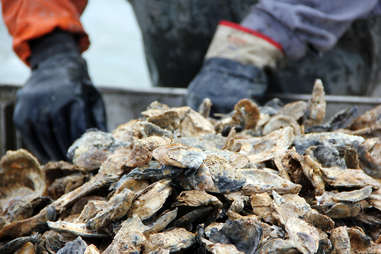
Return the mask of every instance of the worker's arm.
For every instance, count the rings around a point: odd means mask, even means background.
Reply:
[[[86,1],[53,0],[49,1],[41,0],[2,0],[3,16],[9,32],[13,37],[13,47],[18,56],[31,67],[31,75],[24,86],[17,94],[16,104],[14,114],[14,121],[17,128],[21,133],[27,147],[43,161],[64,159],[68,148],[74,140],[89,128],[95,127],[104,130],[106,126],[104,105],[101,96],[92,84],[88,74],[86,63],[80,53],[88,47],[89,43],[88,38],[79,20],[80,15],[86,5]]]
[[[226,23],[220,24],[208,51],[202,70],[191,83],[188,90],[188,104],[196,109],[205,97],[209,97],[214,104],[213,111],[218,112],[226,112],[232,109],[237,101],[245,97],[254,97],[258,98],[265,93],[268,85],[264,68],[269,67],[275,69],[280,61],[287,58],[297,59],[304,56],[308,47],[318,50],[326,50],[332,48],[340,37],[349,27],[354,20],[381,13],[379,0],[367,0],[363,1],[351,0],[322,1],[317,0],[260,0],[258,4],[253,6],[250,13],[240,24],[233,24],[228,27]],[[221,67],[229,63],[229,69]]]

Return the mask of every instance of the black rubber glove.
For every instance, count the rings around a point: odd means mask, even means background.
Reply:
[[[263,70],[252,65],[245,65],[229,59],[221,58],[209,58],[204,64],[200,72],[190,84],[188,88],[187,97],[187,104],[191,107],[197,110],[199,106],[205,98],[210,98],[213,104],[212,109],[212,113],[227,113],[232,111],[235,105],[240,99],[247,98],[253,98],[257,99],[262,97],[266,91],[267,87],[267,80],[266,75]]]
[[[24,87],[17,94],[16,104],[13,117],[16,127],[21,133],[23,139],[28,149],[43,161],[66,159],[66,152],[69,146],[89,128],[97,128],[101,130],[106,130],[106,121],[104,104],[100,94],[93,85],[89,77],[85,60],[81,56],[74,38],[71,34],[57,30],[46,36],[31,42],[32,53],[30,59],[32,72]]]

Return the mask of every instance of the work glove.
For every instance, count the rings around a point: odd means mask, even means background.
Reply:
[[[223,21],[219,25],[206,55],[202,69],[190,84],[188,88],[187,97],[187,104],[196,110],[205,98],[210,98],[213,104],[212,109],[212,113],[227,113],[233,110],[234,106],[240,99],[249,98],[260,99],[265,94],[268,84],[267,78],[264,69],[265,67],[274,68],[283,57],[282,47],[270,38],[234,23]]]
[[[16,127],[21,133],[24,142],[27,148],[44,162],[51,160],[57,160],[66,159],[66,152],[69,146],[89,128],[97,128],[101,130],[106,130],[106,120],[104,103],[100,94],[93,85],[89,77],[85,60],[81,57],[78,46],[72,34],[58,30],[30,43],[32,52],[29,60],[31,67],[31,75],[22,89],[18,91],[13,119]]]

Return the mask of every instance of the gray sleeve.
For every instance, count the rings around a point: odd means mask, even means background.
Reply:
[[[304,56],[308,45],[318,50],[327,50],[333,47],[339,38],[349,27],[354,20],[381,14],[381,0],[280,0],[261,0],[253,6],[250,13],[240,24],[244,26],[257,31],[268,36],[282,45],[287,56],[294,59],[300,58]]]

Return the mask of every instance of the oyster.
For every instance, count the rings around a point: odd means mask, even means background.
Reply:
[[[294,139],[293,129],[290,127],[286,127],[279,130],[274,131],[267,135],[263,137],[259,138],[254,138],[246,139],[242,140],[238,139],[235,140],[237,144],[241,146],[240,153],[247,155],[251,163],[255,164],[270,160],[279,155],[279,156],[287,151],[288,148],[292,143]]]
[[[84,174],[76,173],[77,174],[72,174],[67,176],[56,179],[48,188],[48,193],[51,198],[56,199],[58,198],[64,194],[69,192],[84,184],[89,178],[89,176]]]
[[[346,109],[342,110],[338,112],[333,116],[325,123],[321,125],[318,125],[312,126],[306,129],[306,133],[317,132],[321,132],[334,131],[340,129],[346,128],[352,125],[355,119],[358,115],[358,108],[359,107],[355,106],[354,107],[350,107]]]
[[[270,193],[274,191],[281,193],[297,193],[301,190],[301,186],[283,178],[271,172],[259,169],[247,169],[239,171],[246,180],[242,188],[243,193],[248,195],[256,193],[261,193],[266,192]]]
[[[321,133],[311,133],[296,137],[293,142],[295,148],[298,153],[303,154],[309,147],[314,146],[322,145],[327,146],[343,146],[341,147],[349,146],[354,147],[359,144],[364,143],[365,139],[361,137],[342,133],[335,133],[323,132]]]
[[[49,253],[55,253],[59,250],[64,247],[65,244],[73,240],[77,237],[71,234],[64,234],[51,230],[47,230],[41,237],[38,244],[38,249],[47,251]]]
[[[133,203],[130,213],[138,217],[142,220],[148,219],[154,214],[161,208],[168,197],[172,191],[171,185],[170,187],[171,180],[161,180],[148,186],[137,198]]]
[[[333,245],[333,252],[339,254],[349,254],[351,253],[351,249],[350,240],[347,230],[348,229],[344,226],[340,227],[338,227],[332,230],[330,239]]]
[[[100,254],[100,252],[95,245],[92,244],[88,246],[87,247],[85,251],[84,254]]]
[[[153,151],[153,157],[157,160],[164,165],[173,166],[181,168],[191,168],[195,169],[199,168],[206,156],[201,150],[194,148],[178,144],[173,144],[166,146],[161,146]]]
[[[193,229],[193,225],[198,223],[199,222],[207,220],[215,220],[216,216],[214,212],[215,208],[209,206],[207,207],[200,207],[193,210],[187,213],[181,217],[175,220],[171,225],[175,227],[183,227],[188,229],[191,230]]]
[[[129,218],[122,223],[121,227],[115,236],[112,242],[102,254],[126,253],[138,253],[141,251],[144,244],[147,240],[143,233],[150,228],[143,224],[141,220],[136,216],[134,216]]]
[[[365,233],[361,227],[352,227],[347,229],[350,240],[351,245],[351,249],[355,251],[360,251],[365,250],[371,246],[371,238],[365,234]]]
[[[288,234],[290,239],[294,242],[296,248],[303,254],[308,253],[316,253],[319,247],[320,236],[318,230],[303,220],[296,217],[292,217],[287,220],[285,224],[285,228]]]
[[[74,142],[68,151],[68,157],[72,160],[74,164],[82,168],[87,170],[91,170],[98,169],[101,165],[114,150],[122,146],[128,146],[128,144],[121,143],[114,139],[111,134],[99,131],[87,131],[83,136]]]
[[[262,228],[258,220],[254,217],[247,216],[232,220],[230,219],[228,220],[216,230],[214,230],[207,234],[208,241],[215,243],[229,244],[224,246],[219,246],[219,248],[223,247],[234,250],[234,246],[240,251],[244,253],[255,253],[259,245],[262,235]],[[233,246],[230,246],[231,243]]]
[[[272,215],[273,211],[273,201],[269,194],[267,193],[261,193],[257,194],[252,194],[251,197],[251,206],[254,214],[258,216],[260,218],[267,222],[273,222],[273,220],[274,220]]]
[[[7,222],[11,222],[24,219],[29,217],[33,211],[33,207],[32,204],[34,200],[45,194],[47,186],[46,187],[45,176],[36,158],[25,150],[21,149],[16,151],[8,151],[5,156],[3,156],[0,162],[1,171],[0,174],[0,191],[1,195],[0,200],[0,214]]]
[[[365,199],[369,198],[372,192],[372,187],[370,186],[366,186],[366,187],[356,190],[345,192],[340,192],[336,194],[333,196],[333,200],[337,202],[358,202]]]
[[[249,200],[249,197],[245,195],[244,195],[240,192],[231,192],[233,193],[228,193],[224,195],[225,197],[226,198],[232,202],[229,209],[235,212],[240,212],[244,209],[245,205]]]
[[[33,243],[29,242],[28,242],[24,244],[20,249],[15,252],[15,254],[32,254],[36,253],[36,249]]]
[[[14,253],[28,243],[36,243],[39,241],[40,235],[38,234],[33,234],[33,235],[25,237],[20,237],[12,240],[0,247],[0,253],[8,254]]]
[[[355,120],[351,126],[351,129],[356,130],[357,130],[374,126],[380,123],[381,105],[380,105],[366,112],[360,116]]]
[[[380,187],[380,183],[376,180],[366,174],[362,170],[356,169],[343,169],[335,167],[330,168],[326,168],[322,167],[321,171],[323,174],[323,178],[326,183],[332,186],[337,187],[362,187],[371,186],[377,189]]]
[[[307,110],[308,105],[306,102],[302,101],[295,101],[297,102],[292,102],[285,105],[279,110],[277,114],[280,115],[288,116],[292,118],[296,121],[297,121],[302,118],[305,114]]]
[[[291,127],[293,129],[293,133],[296,137],[297,136],[302,134],[302,130],[301,128],[294,118],[290,116],[281,115],[277,115],[277,116],[272,117],[266,124],[263,129],[263,135],[267,135],[276,130],[287,127]]]
[[[112,196],[103,209],[100,211],[92,218],[87,222],[87,228],[92,229],[98,231],[103,228],[110,223],[119,219],[126,215],[130,208],[135,197],[135,193],[130,190],[126,188],[120,192]]]
[[[200,114],[193,110],[189,107],[184,107],[170,108],[165,105],[158,107],[154,104],[155,103],[151,104],[151,108],[141,113],[146,117],[147,121],[157,125],[162,128],[167,129],[172,131],[178,129],[182,135],[187,136],[201,135],[209,133],[214,133],[214,129],[212,124]]]
[[[86,237],[90,238],[95,237],[95,238],[106,237],[106,235],[104,234],[98,233],[95,231],[87,229],[86,224],[82,223],[75,223],[63,221],[58,221],[54,222],[52,221],[48,221],[47,224],[50,229],[60,232],[65,232],[70,233],[74,235]]]
[[[183,228],[175,228],[166,232],[150,234],[147,242],[145,245],[145,249],[149,251],[164,249],[169,250],[170,253],[175,252],[188,248],[194,244],[196,239],[194,233],[189,232]]]
[[[242,100],[238,101],[234,108],[234,112],[232,116],[232,120],[233,124],[238,125],[243,127],[243,129],[251,129],[255,128],[260,116],[260,114],[258,106],[252,101],[248,99],[240,99]]]
[[[178,208],[175,209],[170,211],[164,211],[159,217],[159,218],[150,225],[149,224],[149,229],[145,231],[145,234],[155,233],[160,232],[160,231],[165,229],[172,221],[174,221],[177,216],[178,212]]]
[[[57,254],[76,253],[84,253],[88,247],[85,241],[83,241],[81,237],[79,237],[74,240],[65,244],[65,246],[57,252]]]
[[[218,200],[215,196],[209,194],[203,191],[192,190],[190,191],[185,191],[181,192],[177,198],[177,202],[176,205],[179,206],[189,206],[194,207],[203,206],[207,206],[211,205],[212,206],[221,207],[223,206],[222,202]]]
[[[276,239],[271,239],[265,242],[261,247],[258,253],[263,254],[275,254],[279,253],[290,254],[295,254],[300,253],[296,248],[294,242],[290,240],[285,240],[278,238],[274,238]]]
[[[317,79],[315,82],[312,93],[312,96],[308,103],[308,107],[307,110],[305,117],[304,123],[306,126],[310,126],[317,125],[322,123],[325,117],[326,111],[326,105],[324,88],[321,80]]]
[[[212,103],[210,99],[209,98],[205,98],[202,102],[199,107],[199,112],[204,118],[208,118],[210,115],[211,110],[212,106]]]

